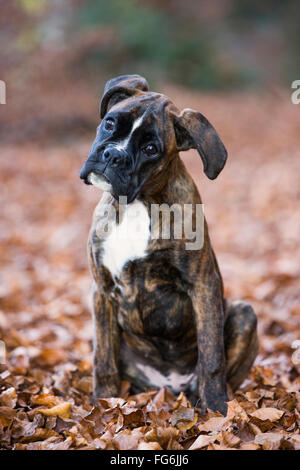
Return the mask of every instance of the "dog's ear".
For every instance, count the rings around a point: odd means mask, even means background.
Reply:
[[[211,179],[215,179],[224,167],[227,157],[227,152],[215,129],[205,117],[200,113],[190,109],[184,109],[180,115],[176,115],[174,119],[174,124],[177,146],[177,150],[182,151],[193,148],[197,150],[202,160],[205,174]]]
[[[105,86],[104,93],[101,101],[100,108],[100,115],[102,119],[109,109],[120,101],[125,99],[139,92],[140,91],[145,92],[149,90],[148,82],[142,77],[138,75],[124,75],[112,79],[107,82]]]

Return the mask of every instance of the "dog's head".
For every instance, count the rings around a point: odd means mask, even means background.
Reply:
[[[80,173],[80,178],[88,184],[93,184],[101,189],[110,191],[115,198],[126,195],[128,204],[134,200],[147,182],[153,183],[158,179],[167,177],[169,163],[179,151],[196,148],[203,162],[204,171],[210,179],[215,179],[224,166],[227,158],[227,153],[215,129],[201,113],[188,109],[183,110],[181,114],[166,95],[150,92],[146,80],[138,75],[127,75],[115,78],[107,82],[100,106],[101,123],[97,130],[97,134],[89,156]]]

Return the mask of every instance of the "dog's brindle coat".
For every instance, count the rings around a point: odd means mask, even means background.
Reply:
[[[226,381],[234,391],[247,375],[257,353],[256,317],[250,305],[240,302],[229,305],[223,296],[222,279],[209,238],[206,221],[204,227],[204,245],[199,250],[186,250],[185,239],[175,239],[171,232],[171,239],[151,239],[149,229],[151,204],[199,204],[201,200],[197,189],[179,157],[179,150],[197,149],[202,159],[206,175],[211,179],[216,178],[226,162],[227,153],[215,130],[205,117],[198,112],[186,108],[181,114],[165,95],[149,92],[147,82],[138,75],[118,77],[107,82],[101,104],[101,122],[89,156],[79,175],[88,184],[92,183],[107,190],[96,209],[88,243],[89,262],[94,280],[93,313],[95,327],[94,348],[94,398],[119,395],[121,379],[130,380],[134,393],[150,387],[168,386],[176,393],[183,390],[200,403],[203,413],[208,408],[225,413],[227,397]],[[145,237],[141,244],[123,241],[112,243],[109,234],[99,236],[99,228],[106,224],[108,216],[102,209],[108,204],[118,209],[118,196],[127,196],[128,205],[125,210],[136,207],[142,209]]]

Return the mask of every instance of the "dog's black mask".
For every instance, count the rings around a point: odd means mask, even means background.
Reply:
[[[90,184],[89,176],[92,172],[104,178],[111,186],[111,192],[114,197],[126,196],[128,203],[132,202],[158,162],[164,154],[164,140],[159,129],[156,111],[151,106],[153,99],[149,98],[143,101],[138,108],[138,115],[134,111],[137,106],[137,98],[130,98],[120,110],[116,105],[107,113],[98,128],[96,138],[92,146],[90,154],[80,173],[80,177],[88,184]],[[143,100],[139,97],[138,101]]]
[[[106,85],[100,107],[101,123],[97,130],[96,138],[92,146],[90,154],[80,173],[80,178],[88,184],[94,184],[101,189],[108,189],[117,200],[121,196],[127,196],[127,204],[133,201],[151,175],[162,173],[167,167],[170,155],[174,155],[174,151],[197,148],[204,164],[204,169],[208,177],[214,179],[223,167],[226,160],[226,151],[215,130],[201,114],[191,110],[186,110],[179,114],[177,109],[166,96],[148,91],[148,85],[144,78],[136,75],[118,77],[109,81]]]

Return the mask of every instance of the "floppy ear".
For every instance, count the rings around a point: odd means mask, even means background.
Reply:
[[[124,75],[112,79],[107,82],[105,86],[104,93],[101,101],[100,108],[100,115],[102,119],[109,109],[114,105],[120,101],[125,99],[135,94],[139,91],[145,92],[149,90],[148,82],[142,77],[138,75]]]
[[[179,151],[187,150],[193,148],[197,150],[202,160],[205,174],[211,179],[215,179],[224,167],[227,157],[227,152],[215,129],[204,116],[200,113],[190,109],[184,109],[180,115],[175,117],[174,124],[177,146]]]

